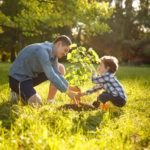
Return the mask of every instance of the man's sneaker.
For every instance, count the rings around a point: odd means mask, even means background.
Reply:
[[[10,93],[10,101],[13,102],[17,102],[18,100],[18,98],[16,92],[15,92],[11,90]]]
[[[54,100],[56,99],[51,99],[46,102],[48,104],[53,104],[57,105],[56,101]]]

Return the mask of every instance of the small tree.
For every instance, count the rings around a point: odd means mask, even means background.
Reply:
[[[70,85],[77,86],[77,87],[83,84],[91,77],[91,73],[94,71],[95,71],[94,63],[98,63],[99,61],[99,57],[95,51],[91,48],[88,49],[88,51],[85,47],[76,47],[76,45],[77,44],[73,44],[72,46],[71,44],[71,48],[75,47],[76,48],[69,53],[68,52],[67,59],[72,65],[70,65],[67,69],[67,73],[65,77],[69,82],[70,80]]]

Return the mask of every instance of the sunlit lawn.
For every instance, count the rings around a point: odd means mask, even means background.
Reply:
[[[122,150],[126,149],[133,150],[146,150],[150,149],[150,67],[137,67],[121,66],[116,75],[125,88],[128,100],[126,106],[117,112],[112,113],[104,111],[101,109],[95,111],[79,112],[68,110],[58,110],[57,107],[65,103],[69,103],[72,101],[64,94],[58,93],[56,99],[57,105],[45,105],[39,108],[34,108],[30,106],[23,106],[21,103],[17,104],[13,104],[9,102],[9,90],[7,74],[11,64],[7,63],[0,63],[0,149],[30,149],[28,150],[35,149],[39,150],[44,149],[48,150],[49,149],[53,150],[57,149],[64,150],[68,149],[83,150],[96,150],[100,149],[111,150]],[[43,101],[46,101],[49,83],[48,81],[36,87],[37,92],[41,95]],[[97,94],[96,93],[82,98],[82,102],[91,103],[96,99]],[[92,85],[89,80],[82,88],[83,91],[91,87]]]

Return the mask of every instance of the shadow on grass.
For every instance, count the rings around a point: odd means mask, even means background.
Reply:
[[[13,124],[13,122],[17,119],[18,115],[17,110],[18,112],[18,106],[16,104],[6,101],[8,102],[4,102],[0,103],[0,121],[2,122],[2,126],[8,129],[12,128],[11,127],[11,124]]]
[[[108,113],[105,111],[99,111],[94,115],[89,115],[88,118],[84,119],[84,117],[83,113],[79,114],[79,117],[75,118],[73,121],[74,124],[72,129],[72,133],[74,133],[74,134],[78,132],[78,130],[82,128],[84,134],[87,134],[87,132],[95,132],[97,129],[98,127],[99,129],[101,124],[104,125],[103,121],[104,117],[106,117],[107,114],[108,116],[108,120],[106,121],[108,121],[115,118],[119,118],[120,114],[121,116],[121,111],[119,112]]]

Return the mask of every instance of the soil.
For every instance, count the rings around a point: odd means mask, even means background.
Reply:
[[[59,107],[58,109],[71,109],[77,111],[86,111],[91,110],[95,110],[99,107],[95,107],[94,105],[87,104],[85,103],[82,103],[78,104],[66,104]]]

